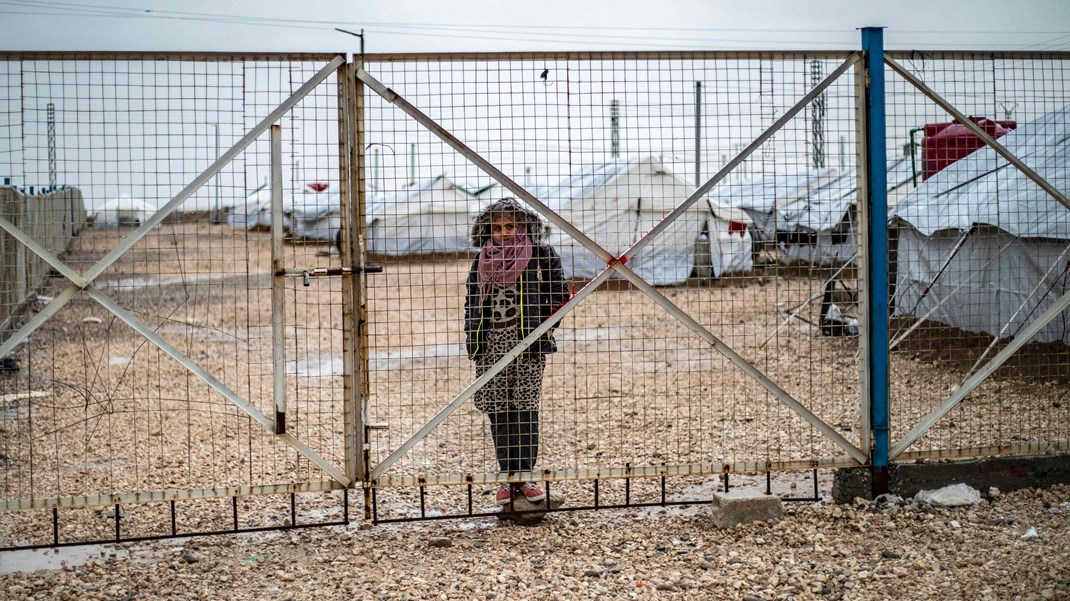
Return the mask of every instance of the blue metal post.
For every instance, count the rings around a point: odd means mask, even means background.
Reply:
[[[867,246],[869,277],[867,320],[870,326],[868,341],[868,366],[870,386],[870,421],[873,432],[872,466],[873,470],[873,494],[878,495],[888,491],[889,439],[889,408],[888,397],[889,385],[888,362],[889,330],[889,283],[888,260],[886,128],[883,41],[883,29],[875,27],[862,28],[862,46],[865,56],[866,86],[866,174],[868,207]]]

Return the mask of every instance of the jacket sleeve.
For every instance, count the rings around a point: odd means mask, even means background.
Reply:
[[[466,350],[470,358],[474,359],[478,351],[478,328],[481,311],[478,286],[476,280],[478,257],[473,262],[466,283],[464,323],[465,339]]]
[[[546,308],[543,316],[548,317],[555,312],[570,299],[569,289],[564,277],[562,261],[555,249],[550,246],[545,246],[546,251],[547,291]]]

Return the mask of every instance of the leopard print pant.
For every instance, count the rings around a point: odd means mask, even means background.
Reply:
[[[546,359],[544,354],[535,353],[530,356],[522,356],[516,359],[494,377],[475,393],[474,402],[477,409],[484,412],[501,412],[509,410],[531,411],[538,410],[541,396],[541,390]],[[520,339],[518,327],[501,329],[492,329],[487,333],[486,350],[476,359],[476,377],[482,375],[503,356],[513,348]]]

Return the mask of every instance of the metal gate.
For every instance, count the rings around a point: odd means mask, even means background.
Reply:
[[[1067,309],[1070,305],[1070,216],[1065,159],[1070,58],[1065,52],[886,52],[888,152],[906,152],[913,162],[911,182],[891,198],[891,317],[889,368],[892,372],[890,461],[1064,453],[1070,448],[1066,385],[1070,378],[1070,327]],[[922,376],[931,384],[926,388],[908,388],[902,385]]]
[[[347,523],[350,488],[363,487],[366,514],[378,522],[491,513],[498,483],[536,480],[575,509],[701,502],[730,480],[792,498],[815,498],[825,468],[1070,450],[1067,203],[1065,173],[1066,53],[884,53],[879,44],[858,52],[693,52],[359,55],[353,64],[338,55],[4,54],[0,62],[3,195],[0,208],[0,411],[0,546],[10,548]],[[463,346],[464,288],[474,253],[467,240],[472,220],[490,201],[515,196],[544,217],[571,284],[569,302],[478,378]],[[541,382],[539,462],[530,472],[499,473],[487,422],[471,398],[529,342],[553,327],[557,345]],[[964,153],[932,173],[925,171],[939,124],[955,120],[988,149]],[[975,117],[986,113],[1019,122],[994,136]]]
[[[347,522],[346,493],[356,473],[351,404],[343,402],[353,367],[338,350],[352,344],[342,328],[351,271],[331,249],[349,203],[347,80],[346,58],[334,55],[151,55],[22,54],[5,56],[2,66],[12,110],[4,113],[5,169],[20,189],[9,200],[28,208],[21,224],[0,216],[0,228],[22,248],[5,256],[5,275],[29,260],[45,261],[53,275],[31,283],[8,309],[0,352],[5,359],[3,437],[3,546],[48,546],[96,540],[130,540],[203,532],[236,531]],[[61,246],[26,233],[42,223],[69,222],[70,212],[40,209],[55,192],[79,189],[86,206]]]
[[[814,168],[821,183],[813,192],[834,196],[843,212],[806,218],[833,222],[847,218],[860,190],[855,145],[860,138],[860,53],[587,53],[518,55],[366,55],[356,75],[364,88],[362,143],[369,193],[363,233],[368,262],[382,266],[384,274],[366,279],[368,374],[365,426],[373,519],[384,521],[492,512],[494,483],[536,481],[567,496],[571,508],[662,504],[707,499],[712,475],[744,474],[752,481],[776,472],[866,464],[869,444],[857,335],[825,336],[830,319],[820,301],[828,282],[850,281],[853,311],[840,325],[857,318],[860,280],[853,229],[818,256],[819,243],[792,238],[777,206],[794,200],[778,173]],[[462,345],[463,287],[473,250],[467,246],[468,227],[479,208],[504,195],[520,199],[547,219],[574,290],[569,301],[481,377],[475,378]],[[510,474],[498,472],[485,419],[469,400],[522,349],[553,327],[560,349],[547,363],[540,421],[540,458],[536,471]],[[753,205],[745,215],[736,201],[764,183],[771,206]],[[713,249],[704,266],[697,244],[704,236]],[[839,165],[833,164],[830,141],[839,142]]]

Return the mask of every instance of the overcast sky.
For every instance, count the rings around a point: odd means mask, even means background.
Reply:
[[[365,30],[367,52],[399,52],[690,49],[847,49],[859,46],[858,27],[886,26],[885,41],[888,49],[957,49],[1070,50],[1070,3],[1066,0],[839,0],[817,1],[787,0],[539,0],[535,2],[456,0],[163,0],[0,0],[0,50],[292,51],[334,52],[358,50],[358,40],[334,29]]]

